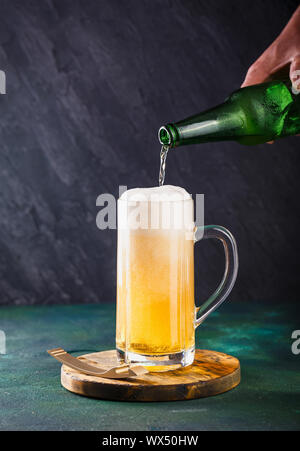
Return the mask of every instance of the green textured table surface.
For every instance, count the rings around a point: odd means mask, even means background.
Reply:
[[[37,307],[18,307],[0,308],[0,327],[6,334],[7,345],[6,354],[0,356],[0,430],[7,430],[215,430],[254,430],[300,430],[300,355],[294,355],[291,350],[293,330],[300,329],[300,319],[295,307],[286,305],[267,310],[266,304],[259,303],[247,304],[233,304],[229,302],[211,316],[197,331],[197,348],[211,349],[231,354],[241,359],[242,382],[236,389],[218,396],[189,401],[158,403],[126,403],[96,400],[74,395],[60,386],[60,364],[46,353],[47,349],[62,346],[68,351],[77,351],[76,355],[89,352],[114,348],[115,310],[113,305],[101,305]]]

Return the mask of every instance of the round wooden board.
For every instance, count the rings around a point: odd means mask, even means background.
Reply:
[[[240,367],[239,360],[229,355],[215,351],[203,350],[196,350],[194,362],[191,366],[172,371],[147,374],[138,379],[129,379],[117,380],[86,375],[63,365],[61,369],[61,384],[68,390],[74,393],[86,396],[108,400],[149,402],[150,401],[172,401],[193,399],[215,395],[225,392],[237,386],[240,381]],[[103,351],[80,356],[94,362],[98,362],[100,367],[110,367],[118,364],[115,350]]]

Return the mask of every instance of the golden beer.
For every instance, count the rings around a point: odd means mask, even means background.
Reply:
[[[194,318],[195,314],[194,295],[194,282],[193,241],[185,239],[185,233],[181,231],[144,231],[138,230],[128,234],[122,230],[118,236],[121,253],[118,265],[117,292],[117,348],[123,351],[127,350],[134,353],[153,355],[175,353],[194,348]],[[128,250],[123,253],[122,249]]]

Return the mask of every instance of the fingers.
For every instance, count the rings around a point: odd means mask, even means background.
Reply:
[[[299,94],[300,90],[300,54],[298,55],[296,55],[293,59],[290,66],[290,77],[292,84],[292,89],[294,93],[295,94]]]

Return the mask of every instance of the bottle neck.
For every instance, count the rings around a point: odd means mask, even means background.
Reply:
[[[226,102],[200,114],[188,118],[179,122],[165,125],[159,129],[159,139],[161,144],[170,147],[175,147],[183,145],[208,142],[215,141],[232,140],[237,133],[237,131],[243,127],[244,122],[242,116],[233,103]]]

